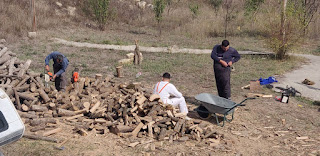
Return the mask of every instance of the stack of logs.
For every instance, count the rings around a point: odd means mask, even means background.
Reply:
[[[80,78],[78,82],[68,85],[64,93],[57,91],[54,86],[45,87],[42,79],[39,74],[32,73],[27,71],[31,61],[29,60],[25,62],[18,60],[13,53],[2,47],[0,53],[0,73],[0,87],[4,89],[15,105],[21,117],[24,118],[25,123],[31,126],[28,133],[41,134],[42,138],[59,132],[63,129],[58,126],[60,122],[74,127],[74,131],[82,135],[87,135],[89,131],[94,130],[96,133],[103,134],[111,132],[123,137],[139,137],[146,136],[160,140],[178,140],[182,138],[187,138],[199,140],[210,137],[218,137],[211,127],[200,126],[201,121],[195,120],[185,120],[185,115],[181,113],[177,113],[177,110],[167,105],[163,104],[157,95],[153,95],[143,87],[141,83],[124,83],[116,82],[112,75],[107,75],[104,79],[102,74],[96,74],[95,78]]]

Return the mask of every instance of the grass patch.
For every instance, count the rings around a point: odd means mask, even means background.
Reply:
[[[318,48],[313,51],[312,54],[320,56],[320,46],[318,46]]]
[[[314,101],[309,99],[309,98],[297,96],[296,95],[295,99],[300,102],[311,105],[315,104],[314,103]]]

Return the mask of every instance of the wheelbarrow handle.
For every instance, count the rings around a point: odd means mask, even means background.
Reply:
[[[238,104],[235,105],[226,112],[227,113],[234,109],[235,108],[239,106],[244,106],[247,104],[241,104],[243,103],[247,100],[256,99],[255,97],[250,97],[248,98],[247,98],[242,101]]]

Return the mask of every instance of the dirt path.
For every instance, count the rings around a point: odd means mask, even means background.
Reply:
[[[81,42],[77,42],[69,41],[63,39],[57,38],[56,38],[51,39],[57,43],[76,47],[80,47],[95,48],[102,49],[117,50],[124,51],[128,51],[133,52],[135,48],[135,45],[115,45],[97,44]],[[145,52],[160,52],[179,53],[185,53],[202,54],[206,54],[211,53],[212,50],[210,49],[194,49],[184,48],[180,48],[176,46],[164,47],[149,47],[139,46],[139,50]],[[273,53],[267,52],[262,52],[244,51],[239,51],[240,54],[251,54],[266,55],[271,54]]]
[[[285,74],[278,79],[279,82],[273,86],[275,86],[286,87],[287,85],[293,87],[302,93],[302,96],[310,98],[314,100],[320,101],[320,56],[309,55],[300,54],[295,56],[302,56],[308,59],[310,63],[301,66],[301,68]],[[314,82],[316,83],[313,85],[308,85],[302,84],[303,79],[308,79]]]

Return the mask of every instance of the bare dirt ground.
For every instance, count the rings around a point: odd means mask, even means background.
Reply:
[[[223,127],[217,126],[214,117],[202,122],[203,125],[209,124],[213,126],[218,133],[224,135],[219,145],[211,146],[205,141],[188,140],[180,142],[178,141],[170,142],[167,140],[161,142],[147,138],[122,138],[110,133],[99,135],[92,131],[86,136],[81,136],[73,132],[72,126],[60,122],[65,131],[52,136],[61,140],[70,139],[63,145],[65,149],[61,150],[54,147],[57,143],[51,143],[43,141],[36,141],[23,138],[16,142],[0,148],[3,153],[8,156],[25,155],[82,155],[86,156],[97,155],[188,155],[279,155],[320,155],[320,124],[318,106],[312,105],[299,101],[295,98],[291,98],[288,104],[275,101],[274,98],[261,98],[253,100],[247,101],[246,106],[237,108],[235,112],[234,120]],[[170,70],[174,75],[172,82],[184,95],[191,111],[189,116],[194,119],[198,119],[196,113],[192,111],[199,103],[195,101],[194,96],[200,93],[206,92],[216,94],[216,91],[211,60],[209,56],[186,54],[168,54],[164,55],[156,54],[144,53],[145,64],[140,67],[125,66],[125,78],[116,78],[116,81],[138,81],[143,83],[145,88],[151,89],[158,80],[160,75],[165,70]],[[53,43],[45,38],[41,40],[23,41],[14,45],[9,45],[12,51],[17,53],[20,58],[27,59],[32,58],[33,62],[31,68],[36,71],[42,72],[43,62],[44,58],[50,51],[57,50],[65,53],[71,62],[70,70],[79,65],[82,69],[81,75],[93,76],[96,73],[115,73],[114,67],[119,59],[125,58],[126,51],[99,50],[91,48],[77,48]],[[236,72],[232,73],[232,97],[233,101],[238,102],[243,101],[245,94],[251,92],[248,90],[241,90],[240,87],[245,85],[252,79],[260,78],[255,75],[251,75],[243,80],[237,76],[247,71],[243,68],[248,68],[253,60],[259,62],[264,59],[252,58],[243,58],[236,67]],[[137,145],[136,147],[128,147],[130,142],[141,141],[146,143]],[[262,92],[267,94],[280,95],[264,88]],[[140,70],[144,70],[138,79],[135,78],[135,74]],[[256,72],[266,73],[268,71],[253,71]],[[152,144],[155,144],[155,149],[150,148]],[[156,64],[166,64],[165,67]],[[156,62],[159,60],[163,61],[163,57],[165,62]],[[176,69],[172,66],[180,66]],[[201,62],[208,62],[202,65]],[[151,68],[155,70],[146,70]],[[194,62],[190,63],[192,59]]]

